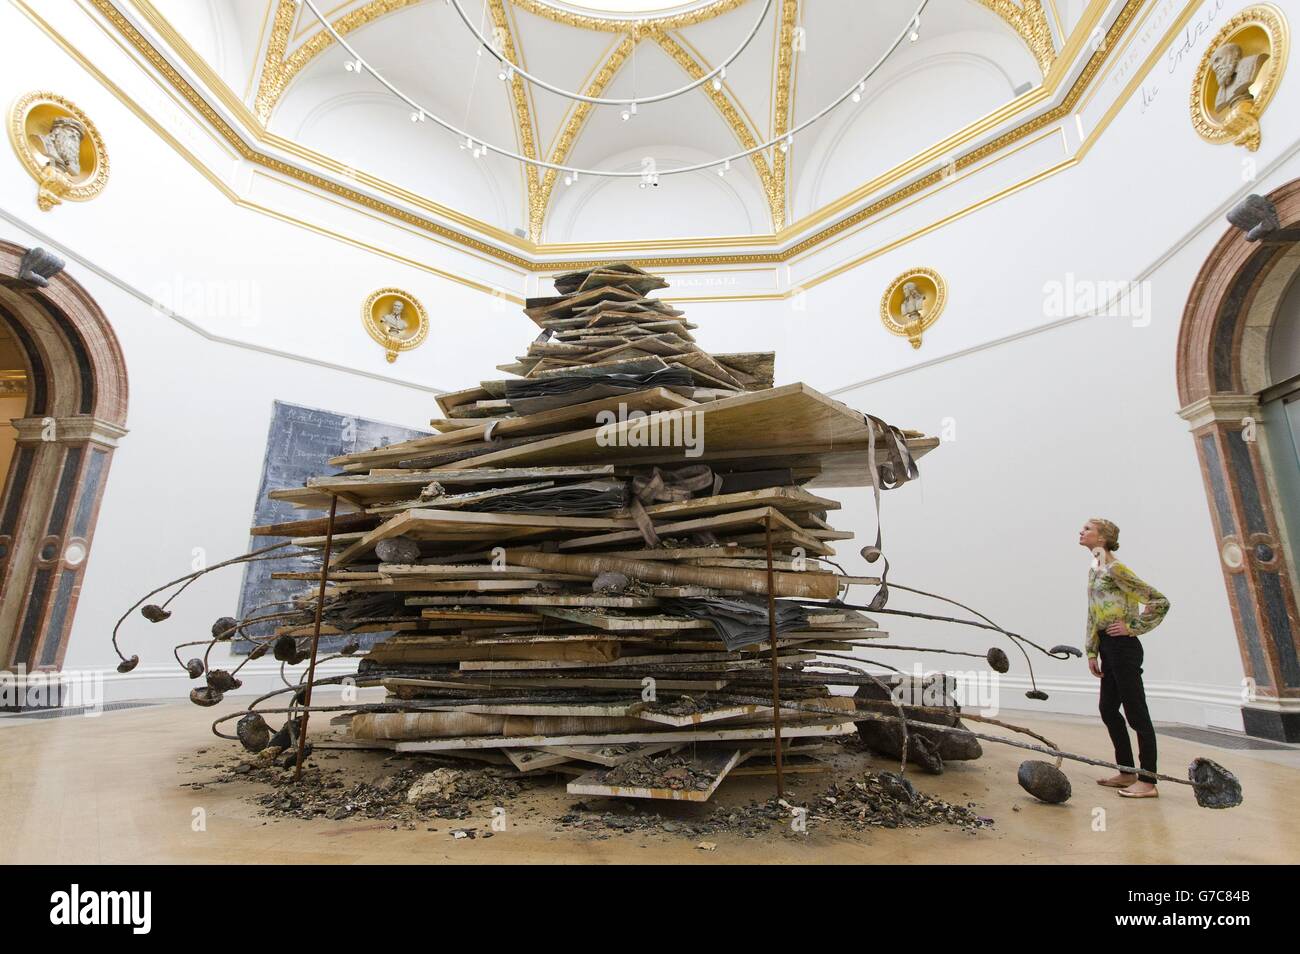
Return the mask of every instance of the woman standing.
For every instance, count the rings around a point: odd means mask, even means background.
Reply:
[[[1156,783],[1157,759],[1156,735],[1147,707],[1142,679],[1143,647],[1137,637],[1154,629],[1169,611],[1169,601],[1113,556],[1119,547],[1119,528],[1111,521],[1094,517],[1084,525],[1078,541],[1096,557],[1089,573],[1086,649],[1091,674],[1101,679],[1099,711],[1111,737],[1118,765],[1134,766],[1133,752],[1125,721],[1137,733],[1140,773],[1122,772],[1097,783],[1119,789],[1118,795],[1133,798],[1158,798]]]

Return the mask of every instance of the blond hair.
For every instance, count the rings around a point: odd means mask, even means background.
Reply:
[[[1103,518],[1094,517],[1089,520],[1103,540],[1104,545],[1107,550],[1113,552],[1119,550],[1119,527],[1113,522]]]

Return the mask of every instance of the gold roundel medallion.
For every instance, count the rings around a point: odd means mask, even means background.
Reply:
[[[23,166],[38,184],[37,205],[45,212],[64,201],[86,201],[99,194],[107,182],[109,167],[108,155],[98,128],[82,110],[69,100],[51,92],[39,91],[25,94],[17,99],[10,109],[8,127],[10,142]]]
[[[412,294],[397,288],[383,288],[372,293],[366,300],[362,309],[363,324],[371,338],[385,348],[386,358],[390,363],[395,361],[399,353],[411,350],[422,344],[428,334],[429,322],[425,308]]]
[[[1261,141],[1260,118],[1272,99],[1285,68],[1289,48],[1288,25],[1280,9],[1271,4],[1258,4],[1246,8],[1225,22],[1207,46],[1194,77],[1190,98],[1191,118],[1197,133],[1211,143],[1231,143],[1256,151]]]
[[[885,291],[880,304],[880,314],[883,325],[893,334],[908,338],[913,348],[920,348],[922,333],[935,323],[946,305],[947,283],[937,271],[927,268],[914,268],[897,277]]]

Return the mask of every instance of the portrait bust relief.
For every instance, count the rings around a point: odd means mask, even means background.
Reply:
[[[411,293],[395,288],[385,288],[372,293],[363,304],[362,313],[363,324],[371,338],[385,348],[386,358],[390,363],[395,361],[399,353],[418,347],[427,336],[429,324],[424,306]]]
[[[887,288],[881,300],[880,313],[882,322],[891,333],[908,338],[913,348],[920,349],[923,332],[932,326],[942,311],[946,302],[947,288],[945,280],[933,269],[917,268],[900,275]]]
[[[1260,117],[1271,99],[1285,64],[1288,45],[1287,25],[1281,11],[1269,3],[1248,7],[1227,21],[1207,46],[1193,83],[1191,105],[1193,123],[1198,133],[1209,142],[1238,144],[1252,151],[1258,149],[1261,140]]]
[[[106,183],[108,174],[108,156],[98,130],[82,110],[69,100],[50,92],[32,92],[18,98],[10,110],[8,127],[11,144],[23,165],[38,185],[37,204],[42,211],[48,211],[65,201],[85,201],[99,194]]]

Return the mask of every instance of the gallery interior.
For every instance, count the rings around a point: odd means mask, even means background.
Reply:
[[[1300,67],[1291,48],[1299,0],[3,0],[0,75],[8,134],[0,171],[0,751],[0,858],[7,862],[961,863],[1250,864],[1300,861],[1300,488]]]

